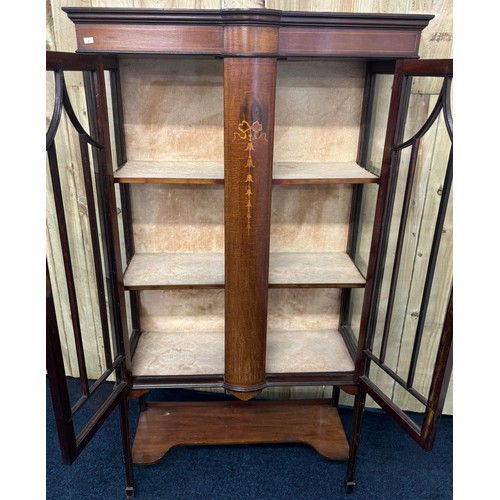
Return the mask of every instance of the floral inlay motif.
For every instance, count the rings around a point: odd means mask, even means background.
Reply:
[[[263,127],[259,121],[255,121],[251,124],[246,120],[243,119],[238,125],[238,129],[234,134],[234,140],[237,138],[247,141],[245,151],[249,151],[244,168],[246,171],[245,189],[247,216],[247,233],[250,235],[252,214],[252,203],[254,176],[255,165],[253,155],[253,151],[255,151],[255,143],[260,140],[264,139],[267,143],[267,137],[266,133],[262,131]]]

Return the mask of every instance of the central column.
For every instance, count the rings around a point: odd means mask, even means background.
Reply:
[[[247,400],[259,393],[265,386],[265,373],[268,285],[274,120],[276,77],[277,27],[229,26],[225,32],[224,86],[224,148],[225,269],[225,376],[224,387],[240,399]]]

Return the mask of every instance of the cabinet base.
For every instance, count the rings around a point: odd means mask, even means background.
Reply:
[[[280,401],[218,402],[148,403],[147,410],[141,413],[133,447],[133,462],[137,465],[147,465],[157,463],[173,446],[246,444],[299,443],[308,444],[324,457],[333,460],[348,460],[349,446],[338,413],[329,400],[293,400],[291,401]]]

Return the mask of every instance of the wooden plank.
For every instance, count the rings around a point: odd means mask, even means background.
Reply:
[[[428,27],[422,33],[421,45],[419,53],[421,58],[436,59],[445,59],[453,57],[453,0],[416,0],[411,2],[410,13],[423,13],[426,11],[435,15],[435,18],[430,22]],[[441,86],[441,78],[429,79],[418,79],[413,83],[412,92],[426,94],[435,94],[439,93]]]
[[[47,3],[47,8],[51,7],[51,17],[47,20],[52,26],[52,32],[55,34],[52,40],[50,49],[65,52],[75,52],[77,47],[75,32],[75,26],[63,11],[62,8],[67,2],[63,0],[51,0],[49,5]],[[71,5],[75,7],[88,7],[88,3],[84,0],[75,0]]]
[[[136,4],[137,0],[119,0],[119,2],[115,0],[91,0],[92,7],[120,7],[124,8],[129,7],[138,7],[134,4]],[[165,0],[161,3],[165,4]]]
[[[408,0],[359,0],[355,2],[356,6],[355,7],[356,11],[363,12],[386,13],[407,13]]]
[[[158,462],[173,446],[180,445],[286,443],[307,443],[328,459],[337,460],[347,460],[349,447],[337,410],[331,406],[330,401],[318,400],[288,401],[215,402],[193,403],[149,403],[146,411],[141,413],[133,448],[133,459],[135,464],[150,464]],[[257,425],[252,425],[248,423],[256,421]]]
[[[410,5],[409,14],[421,14],[428,13],[436,16],[430,22],[428,27],[422,33],[422,37],[420,51],[420,57],[430,59],[445,59],[453,57],[453,4],[452,0],[413,0]],[[418,91],[421,93],[429,93],[430,90],[423,87]]]
[[[282,10],[312,11],[323,12],[342,12],[375,13],[404,13],[406,8],[406,0],[308,0],[266,0],[266,8]]]
[[[134,0],[134,7],[141,8],[151,8],[174,9],[216,9],[221,8],[221,0]],[[119,2],[121,4],[123,0]],[[116,7],[116,2],[114,2],[114,3]],[[127,5],[123,5],[124,8]]]
[[[52,9],[52,0],[47,0],[46,3],[46,50],[54,51],[56,46],[56,35],[55,31],[53,14]]]
[[[265,0],[220,0],[221,4],[221,8],[225,9],[244,8],[265,8]]]

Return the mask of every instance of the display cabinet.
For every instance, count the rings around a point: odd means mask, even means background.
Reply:
[[[75,405],[68,398],[55,312],[48,292],[48,371],[65,461],[71,464],[112,409],[120,405],[129,497],[134,495],[133,464],[156,463],[174,445],[250,443],[306,442],[327,458],[348,461],[346,488],[352,492],[364,401],[367,393],[391,413],[423,448],[431,447],[451,370],[451,298],[428,392],[423,396],[413,383],[451,187],[451,161],[446,173],[421,303],[422,318],[414,336],[412,365],[404,378],[384,360],[391,337],[391,306],[398,297],[398,275],[413,184],[422,138],[440,115],[451,138],[451,61],[417,61],[420,34],[433,16],[282,12],[273,10],[171,11],[151,9],[64,8],[75,25],[78,54],[47,53],[47,69],[54,72],[55,104],[46,142],[74,326],[78,324],[78,307],[60,183],[55,138],[64,109],[79,135],[99,300],[106,368],[99,380],[89,382],[81,333],[74,327],[82,396]],[[429,118],[409,140],[404,134],[412,76],[441,78],[440,96]],[[221,388],[236,397],[232,402],[189,403],[152,402],[146,395],[154,388]],[[374,365],[425,406],[424,424],[413,423],[376,385],[369,373]],[[258,398],[264,388],[280,386],[332,386],[333,399],[280,401]],[[84,72],[89,128],[85,129],[74,112],[63,75],[71,71]],[[109,398],[80,433],[75,432],[73,416],[109,378],[114,380]],[[355,395],[355,410],[348,443],[336,408],[340,389]],[[129,398],[140,398],[141,414],[132,447],[128,410]],[[408,167],[398,180],[402,151],[411,150]],[[399,208],[397,237],[392,237],[395,205]],[[381,290],[388,286],[388,302],[381,304]],[[386,318],[381,340],[377,339],[381,317]],[[385,108],[376,101],[386,95]],[[399,187],[405,175],[406,191]]]

